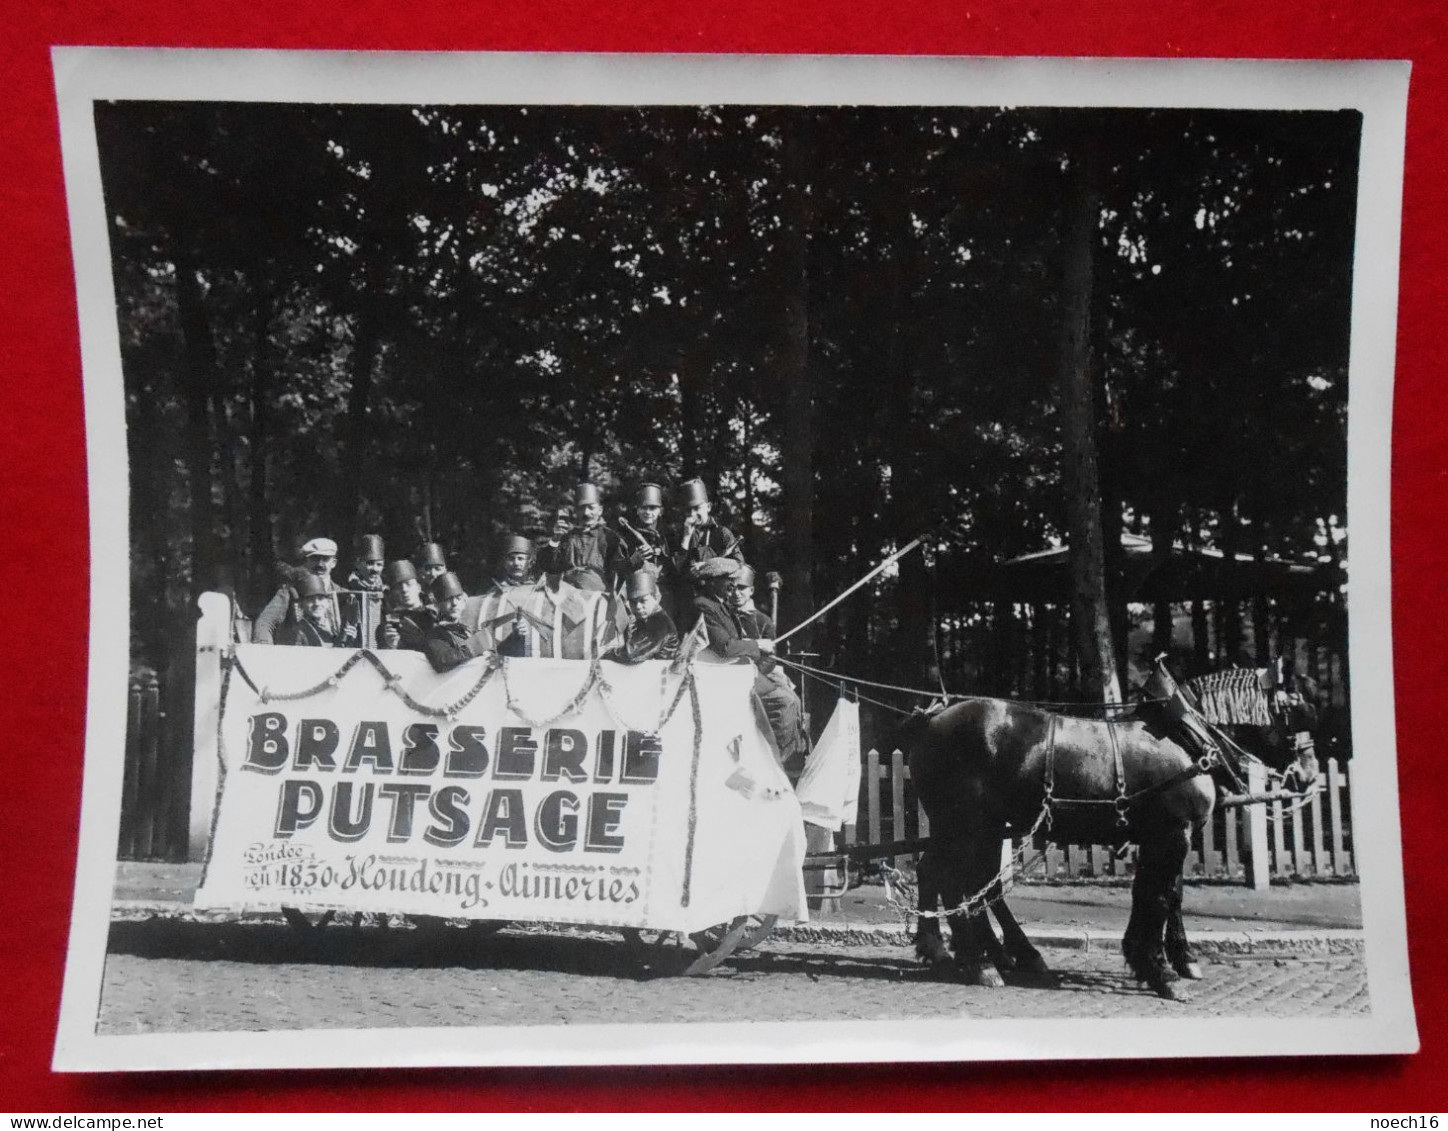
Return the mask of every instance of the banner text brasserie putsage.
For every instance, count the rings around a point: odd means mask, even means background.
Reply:
[[[661,745],[657,735],[603,728],[592,735],[569,728],[500,727],[492,735],[485,726],[412,723],[401,729],[396,746],[387,722],[361,720],[345,745],[338,724],[326,718],[303,718],[293,728],[285,714],[267,711],[250,717],[245,771],[281,776],[274,834],[284,839],[325,819],[328,836],[344,844],[365,838],[374,820],[385,823],[388,843],[408,843],[418,836],[438,847],[456,847],[468,840],[482,848],[501,840],[508,848],[525,848],[530,840],[553,852],[617,853],[624,847],[618,828],[630,794],[615,787],[650,786],[657,780]],[[534,781],[560,784],[527,813],[523,790],[507,784]]]

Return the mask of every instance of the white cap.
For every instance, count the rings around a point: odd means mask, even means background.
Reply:
[[[337,543],[327,538],[314,538],[305,543],[301,548],[301,557],[336,557],[338,553]]]

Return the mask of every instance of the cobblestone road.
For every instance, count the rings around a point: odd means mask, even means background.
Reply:
[[[1213,963],[1187,1003],[1164,1002],[1136,985],[1114,954],[1061,949],[1045,952],[1059,979],[1054,986],[1013,985],[997,990],[933,981],[905,948],[766,941],[759,950],[735,957],[706,977],[659,977],[616,936],[508,931],[486,938],[457,927],[430,933],[408,929],[330,927],[304,935],[277,925],[154,919],[113,924],[99,1019],[101,1033],[255,1030],[405,1026],[771,1020],[870,1020],[930,1018],[1349,1016],[1368,1012],[1366,969],[1360,957],[1245,959]]]

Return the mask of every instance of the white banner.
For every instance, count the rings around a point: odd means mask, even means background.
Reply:
[[[796,788],[797,795],[806,821],[837,833],[845,824],[855,824],[861,775],[859,704],[842,697],[837,702],[835,710],[810,755]]]
[[[221,773],[208,857],[196,903],[199,908],[352,910],[696,931],[747,913],[808,918],[800,873],[804,847],[800,808],[751,710],[752,665],[698,665],[670,673],[666,665],[517,659],[495,669],[480,658],[439,676],[418,653],[238,645],[227,662],[218,732]]]

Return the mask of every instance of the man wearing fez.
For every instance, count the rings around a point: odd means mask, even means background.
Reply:
[[[504,540],[490,587],[483,594],[469,598],[462,620],[484,637],[487,646],[503,655],[518,656],[528,655],[532,632],[530,621],[536,584],[532,575],[534,547],[530,539],[517,535],[510,535]]]
[[[326,629],[348,646],[356,643],[355,624],[349,639],[337,602],[336,587],[330,574],[337,564],[337,544],[329,538],[313,538],[302,545],[300,552],[302,567],[289,571],[291,575],[257,617],[253,625],[252,640],[257,643],[279,643],[277,635],[282,626],[295,626],[302,616],[296,587],[301,578],[312,577],[319,579],[329,599],[325,620]]]
[[[448,671],[488,651],[476,632],[463,621],[463,612],[469,598],[456,575],[445,571],[431,583],[429,590],[433,605],[437,610],[437,621],[424,632],[422,650],[435,670],[440,672]]]
[[[294,589],[300,614],[294,622],[283,624],[276,632],[276,641],[281,644],[312,647],[345,647],[341,637],[333,628],[332,619],[335,608],[335,594],[324,578],[318,574],[306,573],[296,579]]]
[[[752,594],[753,572],[747,567],[729,557],[717,557],[701,563],[696,573],[701,584],[708,585],[708,595],[697,597],[693,606],[703,622],[710,650],[725,658],[747,657],[757,667],[753,691],[762,704],[774,737],[779,760],[793,780],[802,770],[808,747],[799,697],[773,658],[775,652],[773,623],[763,613],[745,613],[740,610]]]
[[[386,589],[383,619],[376,632],[376,643],[380,648],[422,651],[425,634],[437,621],[433,611],[423,603],[421,587],[416,570],[411,562],[405,559],[389,562],[382,573]]]
[[[428,587],[439,577],[447,571],[446,558],[440,545],[434,542],[428,542],[422,546],[414,560],[423,586]]]
[[[729,558],[742,565],[744,558],[739,541],[729,530],[716,522],[711,516],[711,505],[705,484],[700,479],[692,479],[680,485],[675,493],[678,505],[685,517],[672,558],[676,574],[687,587],[686,596],[697,596],[708,588],[691,584],[699,579],[697,571],[702,564],[716,557]]]
[[[623,557],[620,536],[602,523],[603,509],[601,492],[594,483],[580,483],[575,487],[573,495],[575,526],[565,536],[552,538],[539,554],[540,572],[561,577],[568,584],[587,591],[608,592],[614,588],[618,561]]]
[[[347,621],[359,625],[358,640],[364,642],[374,637],[379,623],[385,587],[383,578],[384,562],[384,546],[382,537],[373,533],[358,537],[354,566],[346,581],[345,588],[349,591],[346,602],[344,616]]]
[[[604,654],[603,658],[623,663],[638,663],[648,660],[673,660],[678,653],[679,639],[674,622],[660,604],[657,576],[645,568],[634,573],[626,581],[625,591],[632,618],[620,644]]]
[[[660,525],[663,503],[662,489],[655,483],[644,483],[637,488],[633,497],[633,519],[621,514],[616,521],[620,542],[620,559],[615,563],[618,576],[626,577],[642,569],[654,573],[659,583],[659,602],[672,617],[676,609],[673,599],[677,586],[674,581],[674,564],[671,558],[668,539]]]

